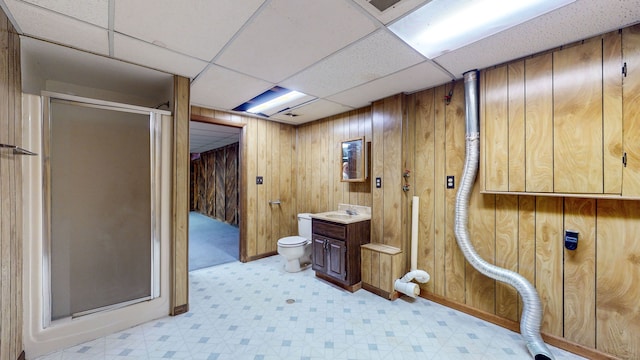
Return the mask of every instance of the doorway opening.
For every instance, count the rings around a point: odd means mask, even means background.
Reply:
[[[240,147],[242,132],[242,124],[228,124],[209,119],[190,119],[190,187],[189,242],[189,271],[205,268],[239,260],[240,238],[239,230],[240,218],[239,206],[240,202],[239,186],[240,182]]]

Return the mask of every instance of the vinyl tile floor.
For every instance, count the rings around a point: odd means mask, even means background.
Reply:
[[[233,262],[190,272],[190,312],[179,316],[163,318],[38,358],[38,360],[119,359],[177,359],[212,360],[227,359],[242,360],[293,359],[297,360],[326,359],[462,359],[518,360],[531,359],[524,342],[519,334],[421,298],[413,299],[404,296],[397,300],[390,301],[364,290],[349,293],[317,278],[311,269],[296,273],[286,273],[279,255],[247,263]],[[557,360],[583,358],[557,348],[549,347]]]

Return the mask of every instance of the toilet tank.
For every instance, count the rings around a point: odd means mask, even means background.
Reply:
[[[310,213],[301,213],[299,214],[298,215],[298,235],[307,239],[311,239],[312,237],[312,224],[311,217]]]

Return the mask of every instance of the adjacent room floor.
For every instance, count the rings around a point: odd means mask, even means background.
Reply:
[[[39,358],[39,360],[96,359],[201,359],[205,360],[228,359],[429,359],[461,359],[514,360],[531,359],[519,334],[426,300],[403,297],[395,301],[389,301],[364,290],[349,293],[316,278],[311,269],[298,273],[285,273],[279,255],[247,263],[234,262],[190,272],[190,312],[176,317],[167,317]],[[584,359],[570,353],[551,347],[556,359]]]
[[[189,215],[189,271],[200,269],[239,260],[239,229],[231,225],[215,219],[206,216],[200,213],[191,211]]]

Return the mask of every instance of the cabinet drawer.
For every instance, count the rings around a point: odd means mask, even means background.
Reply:
[[[320,220],[312,219],[312,230],[313,234],[321,235],[341,240],[346,240],[346,226],[340,224],[325,222]]]

